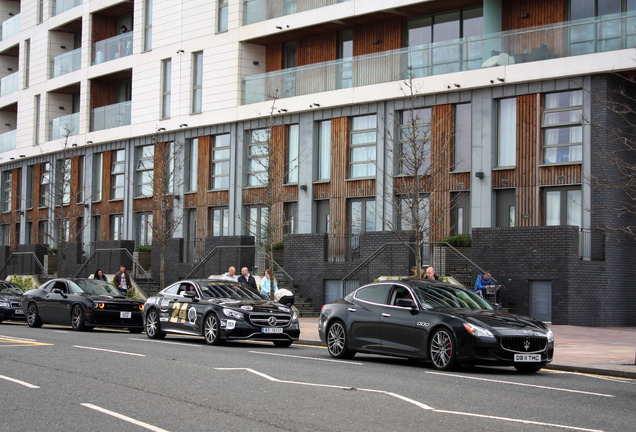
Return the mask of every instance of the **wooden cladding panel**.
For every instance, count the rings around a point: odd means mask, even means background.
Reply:
[[[579,164],[574,164],[572,165],[565,165],[547,166],[539,168],[538,183],[539,186],[568,185],[569,184],[582,184],[582,166]]]
[[[328,61],[337,60],[338,52],[337,48],[338,44],[338,33],[333,31],[323,33],[306,37],[298,40],[297,47],[297,65],[301,66]]]
[[[91,80],[91,109],[114,104],[115,100],[114,98],[115,94],[114,86],[114,82],[103,81],[97,80]]]
[[[197,181],[197,191],[207,191],[210,187],[211,171],[212,151],[213,140],[211,136],[202,136],[198,138],[197,156],[198,154],[197,169],[198,178]],[[207,204],[207,200],[210,198],[208,194],[197,193],[198,198],[194,198],[197,205],[203,205]]]
[[[516,103],[517,107],[516,154],[516,173],[517,175],[516,184],[533,185],[536,183],[535,176],[537,161],[537,145],[538,141],[537,132],[538,125],[537,112],[537,95],[531,94],[517,97]]]
[[[381,21],[374,22],[356,26],[353,33],[353,55],[355,56],[376,53],[405,47],[404,36],[405,38],[404,21],[402,18],[394,18]]]
[[[537,188],[533,186],[516,187],[515,208],[515,226],[534,226],[538,224],[539,210],[538,205]]]
[[[284,65],[284,60],[283,49],[284,45],[281,43],[274,43],[266,46],[266,61],[265,68],[266,72],[277,71],[283,69]]]
[[[326,199],[331,197],[331,183],[323,182],[321,183],[317,183],[313,184],[313,195],[314,199]]]
[[[92,42],[94,43],[117,35],[118,30],[117,28],[116,17],[112,16],[108,16],[93,14],[92,17]]]

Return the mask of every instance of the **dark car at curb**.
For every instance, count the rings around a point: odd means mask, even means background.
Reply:
[[[25,315],[21,303],[21,298],[23,291],[18,284],[8,281],[0,281],[0,323],[5,320],[25,320]]]
[[[46,282],[38,288],[25,292],[22,296],[22,306],[26,314],[27,322],[30,327],[40,327],[44,324],[52,324],[71,325],[74,330],[89,330],[95,327],[126,328],[132,333],[140,333],[143,329],[142,311],[144,302],[138,299],[128,298],[122,295],[116,287],[105,281],[90,279],[68,279],[58,278]]]
[[[442,282],[413,279],[375,282],[361,287],[335,302],[323,306],[319,320],[319,334],[322,341],[327,344],[330,355],[335,358],[351,358],[358,352],[388,355],[430,361],[437,370],[450,370],[461,365],[513,366],[521,372],[536,372],[552,361],[554,345],[553,334],[545,324],[532,318],[521,316],[495,309],[492,305],[469,290]]]
[[[279,347],[288,347],[299,338],[300,328],[296,313],[289,307],[263,298],[238,282],[204,279],[206,280],[185,280],[174,283],[146,301],[143,313],[147,336],[153,339],[162,339],[169,333],[203,336],[207,344],[218,345],[229,340],[248,340],[270,341]]]

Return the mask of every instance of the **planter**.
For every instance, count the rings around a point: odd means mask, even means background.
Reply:
[[[56,274],[57,270],[57,263],[58,259],[57,255],[44,255],[44,261],[43,265],[47,275],[51,275]]]
[[[134,252],[133,255],[134,258],[145,271],[149,271],[151,266],[151,252]]]

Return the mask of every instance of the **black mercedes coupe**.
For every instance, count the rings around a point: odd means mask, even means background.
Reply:
[[[167,333],[185,334],[202,336],[209,345],[218,345],[227,340],[244,340],[249,339],[273,342],[276,347],[288,347],[299,338],[300,328],[296,313],[289,307],[263,298],[240,283],[228,281],[227,280],[185,280],[174,283],[154,296],[147,299],[144,309],[144,317],[147,337],[154,339],[164,338]]]
[[[535,319],[497,310],[489,303],[469,290],[442,282],[413,279],[376,282],[360,287],[343,298],[323,306],[319,320],[319,334],[322,341],[327,344],[330,355],[335,358],[351,358],[358,352],[396,356],[430,361],[438,370],[450,370],[459,365],[471,365],[514,366],[519,372],[536,372],[552,360],[554,344],[553,334],[545,324]]]
[[[116,287],[105,281],[89,279],[60,279],[51,280],[43,284],[39,288],[27,291],[22,295],[22,307],[26,313],[28,326],[33,327],[40,327],[44,324],[54,324],[71,325],[74,330],[83,330],[95,327],[126,328],[132,333],[140,333],[143,329],[142,313],[144,302],[138,299],[127,298],[121,294]]]
[[[21,303],[21,297],[23,293],[22,289],[15,283],[8,281],[0,281],[0,323],[4,320],[25,320],[25,315]]]

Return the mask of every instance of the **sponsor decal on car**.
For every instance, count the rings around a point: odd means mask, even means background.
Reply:
[[[253,310],[253,307],[252,306],[244,305],[245,306],[241,306],[241,309],[249,311]]]
[[[190,307],[190,308],[188,311],[188,321],[190,324],[194,324],[196,323],[197,313],[195,308],[194,307]]]

